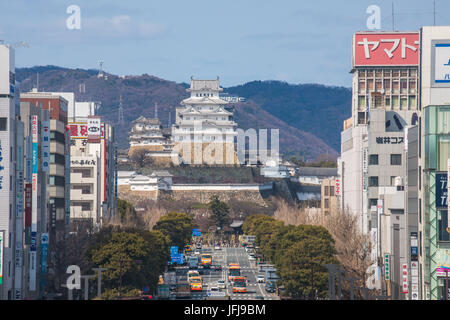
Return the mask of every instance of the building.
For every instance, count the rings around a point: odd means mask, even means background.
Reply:
[[[50,165],[49,188],[49,205],[54,205],[56,210],[55,225],[55,233],[56,241],[62,241],[67,235],[69,224],[68,210],[66,201],[70,196],[68,191],[69,177],[66,176],[67,164],[70,154],[68,154],[69,136],[66,127],[68,122],[67,119],[68,101],[60,95],[50,92],[38,92],[35,88],[33,91],[21,94],[21,102],[28,102],[37,107],[50,111],[50,155],[51,161]]]
[[[326,218],[329,214],[338,211],[339,207],[336,190],[336,178],[327,178],[322,180],[321,185],[321,208],[322,224]]]
[[[417,189],[418,211],[418,230],[411,228],[408,238],[412,252],[417,251],[418,255],[418,264],[415,268],[419,276],[418,291],[420,299],[442,300],[446,298],[446,276],[450,269],[450,236],[448,206],[448,186],[450,150],[450,129],[449,125],[450,113],[450,66],[449,62],[450,48],[450,27],[446,26],[422,27],[420,33],[421,56],[420,65],[420,104],[421,116],[418,123],[418,185]],[[411,259],[411,273],[413,264],[417,262]],[[414,193],[410,199],[414,202]],[[411,282],[411,286],[416,284]]]
[[[192,95],[181,102],[182,107],[176,108],[176,116],[175,123],[172,127],[172,134],[175,145],[174,151],[178,153],[184,163],[195,165],[209,164],[216,165],[234,165],[238,163],[235,148],[236,124],[233,119],[233,109],[228,106],[229,102],[224,100],[219,97],[219,93],[224,90],[219,85],[219,77],[215,80],[197,80],[191,78],[190,88],[186,89]]]
[[[134,153],[138,150],[146,150],[146,156],[151,157],[156,164],[167,164],[171,163],[173,158],[177,158],[173,151],[174,144],[172,140],[170,130],[164,128],[158,118],[148,119],[141,115],[139,118],[133,121],[133,125],[129,134],[130,144],[129,152],[128,154],[130,159],[132,158]]]
[[[75,232],[80,225],[86,226],[86,224],[96,228],[115,216],[117,207],[117,175],[116,152],[114,134],[112,126],[102,121],[100,117],[95,115],[98,103],[85,102],[81,103],[76,102],[73,119],[68,125],[70,136],[70,217],[73,227],[71,231]]]
[[[370,283],[368,287],[380,289],[391,294],[393,299],[404,299],[408,297],[402,289],[403,282],[402,275],[403,265],[407,263],[406,240],[404,179],[406,175],[405,128],[416,124],[418,119],[418,92],[419,32],[356,32],[353,38],[352,75],[352,117],[344,122],[344,129],[341,134],[341,156],[338,162],[339,181],[342,190],[339,201],[341,208],[349,211],[358,217],[362,233],[370,235],[373,243],[371,255],[374,260],[371,272],[381,276],[381,268],[385,268],[381,261],[381,257],[387,254],[390,260],[390,275],[382,278],[378,276]]]

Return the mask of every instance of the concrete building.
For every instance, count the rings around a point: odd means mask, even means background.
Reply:
[[[418,84],[419,32],[357,32],[353,38],[352,117],[344,122],[344,130],[341,134],[341,156],[338,162],[339,180],[342,190],[339,201],[341,208],[349,211],[358,217],[362,233],[370,235],[372,241],[372,257],[375,263],[368,271],[375,275],[368,284],[372,288],[376,288],[392,294],[393,299],[403,299],[408,297],[401,288],[403,284],[402,274],[403,266],[407,263],[406,240],[404,179],[406,175],[405,140],[404,132],[406,127],[418,123]],[[381,277],[383,265],[381,256],[389,255],[391,272],[386,278]],[[391,43],[399,44],[398,48]]]
[[[450,66],[449,62],[450,50],[450,26],[437,26],[435,27],[423,27],[420,31],[421,58],[420,63],[420,105],[421,115],[418,126],[418,236],[412,229],[409,235],[412,243],[415,238],[418,243],[418,253],[419,295],[421,299],[441,300],[446,298],[446,273],[450,272],[450,236],[448,206],[448,185],[450,150]]]
[[[235,165],[238,161],[235,150],[235,136],[237,136],[235,129],[237,125],[233,119],[233,110],[228,106],[229,102],[224,100],[219,97],[219,93],[224,90],[219,85],[219,79],[213,80],[195,80],[191,78],[191,85],[187,90],[192,95],[181,102],[182,107],[176,108],[176,116],[175,123],[172,127],[172,134],[175,145],[174,151],[178,153],[184,163],[195,165],[209,164],[222,165],[228,164]]]
[[[336,193],[336,178],[330,179],[323,179],[321,183],[321,208],[322,224],[326,218],[330,213],[335,212],[339,209],[338,199]]]
[[[79,225],[90,225],[97,228],[116,214],[117,204],[117,195],[116,152],[113,128],[109,124],[102,122],[100,117],[96,116],[96,103],[86,102],[80,103],[76,102],[74,113],[72,117],[74,121],[69,122],[68,127],[71,135],[70,142],[70,220],[74,225],[71,230],[75,231]]]
[[[67,113],[68,101],[60,95],[50,92],[39,92],[35,89],[31,92],[21,94],[21,102],[29,102],[35,106],[46,110],[50,110],[50,158],[52,159],[50,165],[49,190],[49,205],[55,205],[56,211],[55,224],[55,233],[56,241],[62,241],[67,235],[69,223],[68,216],[68,210],[66,201],[70,196],[68,192],[67,187],[69,177],[66,177],[66,169],[68,157],[70,156],[67,152],[67,147],[69,142],[68,133],[66,129],[67,123]]]

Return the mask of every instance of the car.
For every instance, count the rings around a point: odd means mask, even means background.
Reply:
[[[254,297],[256,298],[254,299],[259,300],[264,300],[264,296],[259,295]]]
[[[217,271],[222,271],[222,266],[220,265],[212,265],[211,268],[212,270]]]
[[[210,287],[210,291],[220,291],[218,286],[216,285]]]
[[[223,280],[218,280],[217,283],[218,288],[223,289],[227,288],[226,287],[225,281]]]
[[[256,280],[258,283],[264,283],[265,281],[265,276],[263,275],[257,275]]]
[[[196,255],[200,255],[200,251],[196,250],[194,254]]]
[[[218,245],[217,244],[214,248],[214,250],[221,250],[221,247]]]
[[[253,261],[256,260],[255,256],[252,254],[249,255],[249,260]]]

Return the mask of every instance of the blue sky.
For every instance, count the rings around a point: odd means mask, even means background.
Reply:
[[[316,83],[350,87],[351,41],[353,32],[366,29],[367,10],[368,5],[378,5],[381,9],[381,30],[392,30],[391,1],[373,0],[309,0],[230,0],[226,1],[210,0],[126,0],[0,0],[0,38],[12,43],[23,41],[29,44],[29,48],[19,47],[16,51],[16,66],[20,67],[50,64],[74,68],[98,68],[100,59],[104,61],[104,69],[108,72],[119,75],[138,75],[146,73],[177,82],[188,82],[190,77],[201,78],[214,78],[220,76],[221,84],[226,87],[254,80],[282,80],[291,83]],[[433,25],[433,0],[394,0],[395,30],[418,30],[422,25]],[[78,5],[81,10],[81,30],[69,30],[66,26],[67,15],[66,10],[69,5]],[[450,25],[450,18],[445,15],[450,11],[450,0],[436,0],[436,25]]]

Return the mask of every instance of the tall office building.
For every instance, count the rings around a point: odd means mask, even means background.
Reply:
[[[411,247],[418,251],[419,272],[420,280],[418,291],[421,299],[441,300],[450,295],[446,290],[446,281],[447,273],[450,273],[450,227],[448,209],[448,182],[450,163],[450,27],[446,26],[422,27],[420,33],[421,56],[420,63],[420,100],[421,118],[418,124],[418,184],[417,188],[418,202],[418,234],[412,234],[416,230],[411,230]],[[415,236],[416,246],[412,245]]]
[[[402,268],[406,260],[404,207],[405,209],[404,178],[406,174],[404,142],[404,131],[406,127],[417,122],[419,36],[418,32],[356,32],[353,38],[352,73],[352,117],[344,122],[344,130],[341,134],[341,156],[339,160],[339,170],[342,189],[339,202],[343,208],[358,216],[362,233],[370,235],[372,246],[371,256],[374,262],[369,272],[373,273],[368,282],[369,287],[387,290],[395,300],[403,298],[402,283]],[[386,279],[380,277],[382,268],[381,257],[387,254],[390,260],[390,272]]]

